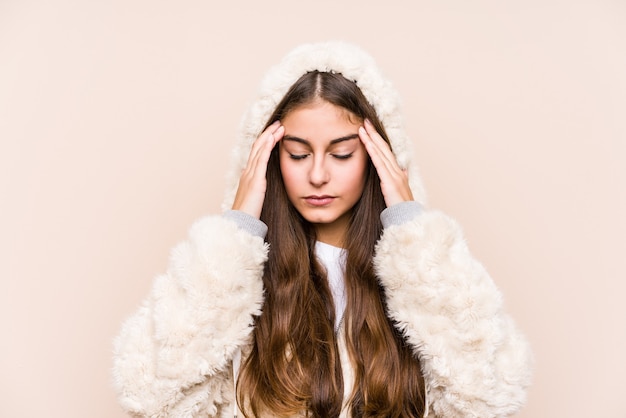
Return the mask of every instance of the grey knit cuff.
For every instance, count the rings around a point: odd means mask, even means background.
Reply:
[[[239,228],[248,232],[252,235],[260,237],[265,238],[268,229],[265,223],[254,217],[244,212],[236,210],[229,210],[223,213],[223,217],[233,221],[237,224]]]
[[[422,212],[423,208],[421,204],[415,201],[406,201],[391,206],[382,211],[380,218],[384,229],[393,225],[401,225],[415,218]]]

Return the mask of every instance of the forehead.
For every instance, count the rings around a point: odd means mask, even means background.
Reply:
[[[357,116],[345,109],[324,101],[316,101],[316,102],[298,107],[290,111],[281,121],[282,124],[285,128],[285,134],[299,137],[306,140],[323,139],[329,140],[357,132],[362,122]]]

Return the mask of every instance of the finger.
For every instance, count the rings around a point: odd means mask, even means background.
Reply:
[[[267,169],[267,166],[272,150],[280,139],[282,139],[285,130],[282,125],[277,127],[275,131],[270,133],[264,137],[255,155],[251,159],[247,168],[249,170],[248,174],[252,177],[264,181]]]
[[[273,148],[282,137],[285,129],[278,123],[274,123],[258,137],[254,144],[247,163],[241,174],[236,195],[233,204],[233,209],[240,210],[258,218],[261,212],[263,203],[265,197],[267,164]]]
[[[400,167],[389,145],[378,133],[371,124],[366,121],[365,126],[359,128],[359,135],[376,169],[381,182],[381,186],[385,200],[388,206],[402,201],[413,200],[413,196],[408,183],[408,179],[407,170]]]
[[[280,124],[274,131],[269,134],[267,138],[265,138],[263,143],[255,159],[255,167],[263,169],[263,177],[265,176],[265,172],[271,153],[273,149],[276,145],[282,138],[286,129]]]
[[[280,121],[275,121],[262,132],[257,138],[252,145],[251,148],[247,164],[248,166],[254,161],[255,161],[260,151],[269,141],[273,141],[273,136],[277,129],[280,128]]]
[[[368,119],[366,119],[364,125],[366,131],[368,135],[371,139],[377,150],[381,155],[384,162],[388,169],[395,171],[401,171],[401,169],[394,154],[393,153],[390,146],[385,139],[381,136]]]
[[[387,141],[377,132],[369,120],[366,120],[365,127],[368,134],[380,155],[381,156],[380,161],[384,164],[384,168],[390,177],[390,180],[397,182],[405,182],[409,179],[405,168],[400,166],[395,155]],[[384,172],[382,176],[386,176]],[[380,168],[382,171],[383,167]]]
[[[394,171],[394,162],[395,158],[391,152],[388,146],[381,136],[379,140],[375,136],[379,136],[375,131],[375,130],[368,132],[365,127],[359,127],[359,135],[376,169],[379,173],[379,175],[383,180],[389,173]]]
[[[266,154],[269,159],[269,153],[275,144],[277,133],[279,134],[279,139],[283,135],[278,131],[285,132],[283,127],[281,131],[281,126],[278,120],[271,125],[257,138],[253,144],[247,161],[242,173],[243,176],[254,177],[256,174],[259,158],[264,159]],[[268,146],[270,150],[267,150]]]

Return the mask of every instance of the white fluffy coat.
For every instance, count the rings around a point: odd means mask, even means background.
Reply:
[[[242,230],[232,221],[216,215],[200,219],[190,228],[189,239],[174,248],[167,273],[156,278],[150,294],[136,313],[125,322],[115,342],[113,376],[121,404],[131,415],[139,417],[232,417],[234,405],[232,361],[237,350],[248,351],[254,317],[263,309],[262,273],[269,249],[262,239]],[[531,354],[526,341],[503,310],[501,295],[482,265],[471,256],[457,222],[439,211],[425,210],[409,223],[386,228],[376,248],[375,265],[377,274],[386,291],[390,316],[396,321],[421,361],[426,384],[430,418],[488,418],[509,416],[523,406],[530,377]],[[274,108],[288,89],[303,73],[314,69],[338,72],[357,83],[376,110],[386,129],[399,163],[410,168],[410,183],[417,200],[424,203],[424,193],[416,169],[410,162],[410,143],[402,127],[397,96],[390,83],[383,78],[369,56],[353,46],[340,42],[299,46],[270,72],[263,83],[257,100],[246,115],[235,152],[231,183],[222,207],[230,208],[236,190],[238,175],[246,162],[251,144],[261,131]]]

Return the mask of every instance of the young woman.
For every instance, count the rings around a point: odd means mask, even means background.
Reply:
[[[246,116],[236,153],[232,186],[226,198],[222,215],[203,218],[192,227],[187,241],[174,248],[168,273],[156,279],[151,293],[138,312],[125,323],[115,343],[114,379],[123,407],[137,417],[223,417],[237,415],[252,417],[503,417],[520,409],[530,377],[530,353],[526,342],[502,310],[501,296],[483,267],[470,255],[457,224],[441,212],[424,209],[424,195],[415,169],[409,167],[410,145],[403,130],[395,92],[381,76],[370,57],[357,48],[340,42],[298,47],[267,75],[258,100]]]

